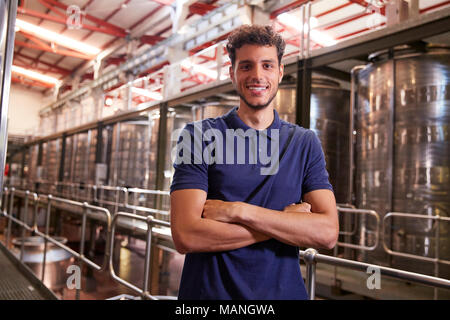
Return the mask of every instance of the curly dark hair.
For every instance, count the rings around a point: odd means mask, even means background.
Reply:
[[[285,42],[281,36],[273,30],[271,26],[251,25],[243,25],[238,28],[232,32],[228,38],[228,42],[226,48],[232,64],[234,67],[236,56],[236,50],[247,44],[265,46],[275,46],[277,50],[278,61],[281,65],[281,60],[283,56],[285,47]]]

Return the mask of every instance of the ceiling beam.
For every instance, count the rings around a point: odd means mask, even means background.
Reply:
[[[279,15],[285,12],[287,12],[297,8],[310,1],[308,0],[299,0],[289,3],[289,4],[277,9],[270,13],[270,18],[273,19],[277,17]]]
[[[48,9],[61,17],[66,19],[67,17],[65,12],[63,12],[52,6],[43,0],[39,0],[40,3]]]
[[[54,73],[57,71],[53,71],[49,69],[51,68],[43,68],[35,66],[30,67],[30,65],[24,61],[19,58],[15,57],[14,60],[14,65],[16,65],[22,67],[29,69],[27,70],[37,71],[44,74],[45,73]]]
[[[50,68],[49,71],[59,73],[64,75],[68,75],[71,74],[71,70],[66,69],[47,62],[41,60],[37,57],[35,58],[19,52],[15,52],[14,55],[15,56],[21,57],[26,59],[31,60],[31,65],[35,65],[40,64],[44,65]]]
[[[41,82],[36,80],[32,80],[26,81],[25,80],[22,76],[20,77],[11,76],[11,80],[13,83],[17,83],[25,85],[29,85],[36,86],[44,88],[53,88],[53,85]],[[28,78],[26,79],[28,80]]]
[[[94,57],[73,51],[54,48],[47,46],[42,46],[29,43],[17,40],[15,40],[15,46],[19,47],[23,47],[50,52],[60,55],[68,56],[82,59],[87,60],[92,60]]]
[[[210,4],[205,3],[197,2],[192,4],[189,7],[189,11],[190,13],[202,15],[202,16],[218,7]]]
[[[88,14],[83,14],[82,16],[98,25],[103,26],[109,30],[115,30],[119,33],[123,33],[127,34],[126,32],[123,28],[116,26],[101,19]],[[48,3],[53,4],[53,5],[61,8],[65,11],[67,10],[68,6],[64,4],[54,0],[43,0]]]
[[[385,16],[385,8],[384,6],[380,8],[376,7],[372,5],[366,1],[362,0],[348,0],[351,2],[357,4],[366,8],[371,8],[373,12],[374,11],[379,11],[380,14],[384,16]]]
[[[87,9],[86,8],[95,0],[89,0],[86,4],[85,3],[81,9],[82,11]],[[57,65],[64,60],[65,56],[61,56],[61,58],[57,60],[54,64]],[[67,23],[64,28],[59,32],[61,34],[67,30],[68,28]],[[45,52],[43,51],[38,57],[42,56]],[[86,39],[86,36],[82,38],[82,41]],[[87,34],[89,35],[93,34],[92,33],[92,31]]]
[[[167,38],[155,35],[145,35],[140,38],[141,43],[150,44],[148,45],[153,45]]]
[[[24,15],[45,19],[51,21],[65,25],[67,25],[67,19],[60,18],[47,14],[27,9],[22,8],[18,7],[18,13]],[[89,25],[82,23],[81,28],[89,30],[103,33],[111,35],[117,37],[126,37],[127,33],[124,31],[120,31],[105,27],[101,28],[95,26]]]

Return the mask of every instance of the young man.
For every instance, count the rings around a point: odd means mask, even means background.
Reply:
[[[300,271],[298,251],[298,246],[330,249],[335,245],[338,234],[338,221],[335,199],[329,182],[320,142],[313,132],[281,120],[274,108],[273,102],[283,75],[283,66],[281,62],[285,45],[283,39],[268,26],[246,26],[239,27],[229,36],[227,48],[232,64],[229,70],[231,79],[240,98],[240,104],[224,116],[187,125],[179,141],[178,157],[183,157],[183,163],[177,158],[171,192],[171,225],[173,240],[178,251],[186,254],[178,299],[308,299]],[[235,143],[240,137],[247,140],[245,151],[250,151],[243,164],[242,151]],[[268,149],[272,155],[270,164],[263,156]],[[255,139],[257,148],[252,147],[251,139]]]

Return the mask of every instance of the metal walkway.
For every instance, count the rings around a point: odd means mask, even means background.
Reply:
[[[57,297],[48,289],[42,283],[32,272],[29,268],[24,265],[4,247],[4,246],[0,241],[0,300],[57,300]]]

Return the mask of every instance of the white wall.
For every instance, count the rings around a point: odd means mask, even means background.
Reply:
[[[39,123],[39,110],[45,106],[44,101],[45,97],[37,91],[31,90],[19,85],[11,84],[10,98],[8,112],[8,134],[21,135],[28,135],[33,134],[38,129]]]

